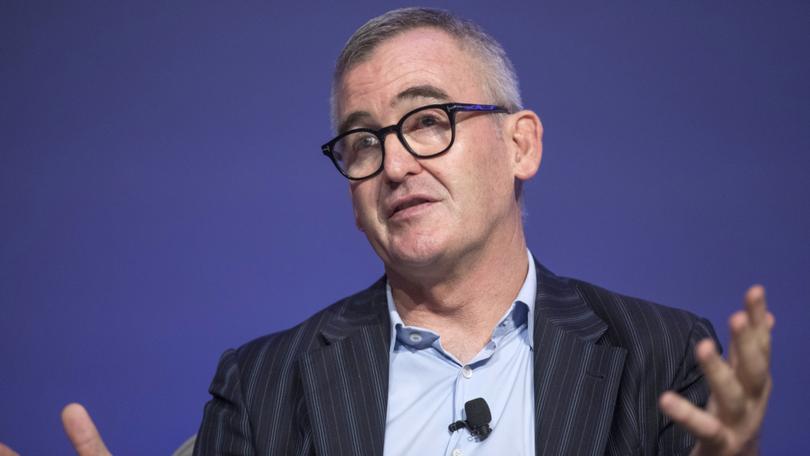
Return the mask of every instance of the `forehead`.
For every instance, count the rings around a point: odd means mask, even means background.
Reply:
[[[381,117],[389,111],[397,111],[398,105],[408,105],[409,98],[397,97],[411,88],[429,86],[442,90],[452,101],[465,102],[485,102],[480,63],[454,38],[441,30],[430,28],[418,28],[397,35],[379,44],[369,56],[346,72],[340,84],[337,99],[337,115],[341,120],[354,111],[365,111]]]

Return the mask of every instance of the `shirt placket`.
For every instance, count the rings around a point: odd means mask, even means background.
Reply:
[[[458,368],[454,384],[453,401],[453,422],[459,421],[464,419],[464,405],[471,399],[468,392],[472,390],[471,385],[473,374],[473,368],[467,364]],[[446,456],[463,456],[467,450],[466,446],[469,433],[466,428],[463,428],[451,433],[451,437],[445,452]]]

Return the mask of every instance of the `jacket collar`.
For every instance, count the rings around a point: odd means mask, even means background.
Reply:
[[[387,313],[385,287],[386,279],[384,275],[367,289],[344,300],[343,305],[336,308],[333,318],[327,320],[324,326],[321,330],[321,334],[329,345],[343,339],[350,337],[364,327],[369,326],[375,327],[380,325],[389,326],[389,317]],[[384,331],[389,334],[390,329]]]
[[[593,312],[591,308],[584,300],[569,279],[561,278],[557,276],[538,262],[534,262],[537,273],[537,294],[535,302],[535,325],[546,323],[553,325],[565,333],[584,341],[595,342],[607,329],[607,324]]]
[[[537,280],[534,319],[535,326],[544,322],[554,325],[566,333],[585,341],[596,341],[607,329],[607,324],[593,312],[591,308],[583,299],[569,279],[559,277],[535,260],[535,269]],[[326,321],[321,333],[329,344],[350,336],[364,326],[391,325],[387,310],[385,286],[387,277],[383,276],[366,290],[346,299],[344,305],[335,310],[335,315]]]

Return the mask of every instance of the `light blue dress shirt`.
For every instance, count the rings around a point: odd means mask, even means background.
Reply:
[[[528,273],[516,299],[494,329],[490,341],[468,364],[464,365],[443,349],[439,336],[433,331],[404,324],[395,307],[390,286],[386,285],[392,335],[389,368],[389,386],[384,451],[384,455],[534,455],[533,332],[533,315],[536,292],[536,272],[532,256],[528,252]],[[476,441],[465,428],[452,433],[447,429],[451,423],[464,419],[464,403],[478,397],[485,398],[492,415],[492,433],[483,441]]]

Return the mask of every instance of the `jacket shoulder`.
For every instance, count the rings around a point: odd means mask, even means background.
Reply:
[[[580,296],[587,304],[609,327],[604,336],[608,343],[632,350],[651,345],[685,346],[696,337],[716,337],[711,323],[705,319],[685,310],[663,305],[643,299],[614,292],[587,282],[575,279],[568,279]]]
[[[384,283],[383,279],[365,290],[337,301],[294,327],[251,340],[238,348],[226,350],[220,359],[217,371],[209,389],[213,399],[207,403],[200,435],[204,447],[216,449],[215,453],[247,454],[246,448],[252,447],[256,454],[308,454],[312,442],[308,434],[310,426],[304,398],[299,361],[306,353],[322,348],[337,336],[345,334],[370,323],[381,315],[387,315],[384,297]],[[228,433],[228,439],[219,439],[223,432]]]
[[[384,306],[385,280],[380,279],[368,288],[352,295],[343,298],[322,309],[300,323],[290,328],[256,338],[235,349],[233,353],[243,373],[257,369],[268,370],[269,364],[276,366],[268,371],[277,373],[287,372],[290,366],[304,353],[322,348],[329,342],[324,336],[339,330],[351,331],[353,327],[374,322],[385,310]]]

